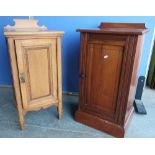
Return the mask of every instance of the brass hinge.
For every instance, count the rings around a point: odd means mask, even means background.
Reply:
[[[24,73],[20,73],[19,76],[20,81],[21,83],[25,83],[25,77]]]

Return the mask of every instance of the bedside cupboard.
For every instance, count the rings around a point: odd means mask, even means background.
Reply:
[[[75,118],[77,121],[106,132],[114,136],[119,137],[124,137],[125,130],[128,124],[130,118],[133,112],[133,103],[135,96],[136,87],[137,81],[137,71],[140,58],[141,49],[143,42],[143,36],[147,31],[145,24],[119,23],[101,23],[100,28],[98,29],[78,29],[77,32],[80,32],[81,36],[80,43],[81,41],[80,56],[80,101],[78,109],[75,114]]]
[[[64,32],[58,31],[50,31],[44,26],[39,27],[37,24],[38,21],[33,19],[23,20],[15,19],[15,26],[11,26],[7,25],[4,29],[4,34],[7,39],[11,66],[12,70],[13,84],[15,92],[16,99],[19,116],[20,127],[23,129],[24,127],[24,116],[26,112],[31,111],[38,110],[42,108],[46,108],[53,105],[58,108],[58,117],[61,118],[62,112],[62,91],[61,68],[61,38]]]

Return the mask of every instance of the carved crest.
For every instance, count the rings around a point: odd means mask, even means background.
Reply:
[[[13,26],[8,25],[4,27],[4,30],[7,30],[5,31],[10,30],[47,30],[47,27],[43,25],[44,26],[38,26],[38,20],[32,19],[13,19],[13,20],[15,23],[15,25]]]

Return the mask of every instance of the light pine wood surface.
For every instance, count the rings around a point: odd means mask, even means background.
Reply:
[[[24,114],[29,111],[39,110],[40,109],[49,107],[53,105],[57,107],[58,111],[58,118],[60,119],[62,116],[62,88],[61,51],[61,37],[64,32],[60,31],[50,31],[45,28],[45,26],[40,27],[36,25],[38,21],[32,20],[15,20],[15,26],[11,26],[7,25],[4,29],[4,35],[6,36],[8,43],[10,59],[14,87],[19,118],[20,126],[22,130],[24,127]]]

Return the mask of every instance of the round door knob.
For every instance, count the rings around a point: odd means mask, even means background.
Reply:
[[[84,79],[85,78],[85,74],[83,73],[81,73],[80,76],[81,79]]]

